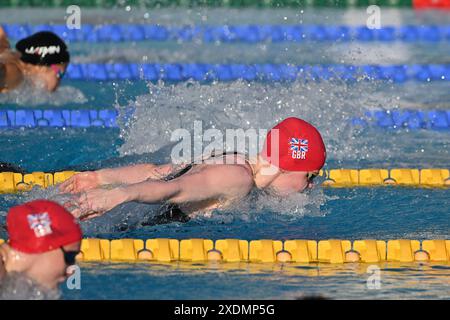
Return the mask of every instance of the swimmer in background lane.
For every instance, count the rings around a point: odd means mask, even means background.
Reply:
[[[11,277],[20,274],[49,290],[56,290],[59,283],[65,280],[68,274],[68,267],[75,264],[75,256],[79,254],[82,235],[81,229],[73,216],[60,205],[54,202],[45,200],[36,200],[10,208],[6,220],[9,239],[7,243],[0,245],[0,297],[10,294],[2,292],[4,283]]]
[[[52,92],[56,90],[61,80],[65,73],[70,60],[70,55],[64,42],[54,33],[45,31],[39,32],[21,40],[16,45],[16,51],[11,50],[9,41],[6,34],[0,25],[0,93],[4,93],[12,90],[18,87],[25,79],[29,79],[36,85],[43,85],[45,89]]]
[[[70,209],[73,215],[82,219],[87,219],[101,215],[123,203],[134,201],[152,204],[158,203],[165,204],[168,216],[189,215],[196,212],[209,212],[217,208],[222,208],[247,196],[253,188],[266,190],[278,196],[285,196],[308,189],[312,185],[312,181],[324,164],[326,156],[325,147],[321,136],[317,129],[307,122],[298,118],[291,117],[276,125],[267,135],[263,151],[253,161],[247,161],[244,155],[234,153],[211,157],[198,164],[190,164],[177,171],[172,164],[161,165],[143,164],[119,168],[80,173],[61,184],[59,189],[61,193],[79,194],[71,201],[65,203],[65,207]]]

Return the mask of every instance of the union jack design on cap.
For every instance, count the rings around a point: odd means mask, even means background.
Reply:
[[[296,151],[307,152],[308,150],[308,140],[304,139],[291,138],[290,142],[288,143],[291,145],[291,149],[292,151]]]
[[[27,216],[28,222],[31,229],[34,230],[35,236],[39,238],[48,235],[52,233],[51,224],[51,222],[49,218],[48,213],[43,213],[39,214],[31,214]]]

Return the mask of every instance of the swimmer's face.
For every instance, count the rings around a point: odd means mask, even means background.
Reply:
[[[50,288],[56,288],[58,284],[66,280],[67,276],[70,276],[69,269],[70,265],[65,262],[64,255],[63,251],[59,248],[40,255],[39,260],[36,262],[39,273],[39,277],[40,282]],[[71,253],[72,252],[79,252],[80,248],[80,242],[76,242],[65,246],[63,246],[64,251]]]
[[[52,92],[56,90],[67,69],[68,63],[62,64],[54,64],[50,66],[38,66],[33,75],[38,79],[36,80],[43,82],[47,90]]]
[[[52,65],[49,67],[52,72],[48,82],[47,83],[47,89],[50,91],[54,91],[58,87],[61,80],[64,76],[66,72],[68,64],[66,63],[62,64],[56,64]]]
[[[281,170],[275,179],[271,182],[270,186],[273,191],[277,194],[281,196],[287,196],[291,194],[301,192],[307,189],[312,188],[313,185],[311,177],[318,174],[318,171],[310,172],[293,172]]]

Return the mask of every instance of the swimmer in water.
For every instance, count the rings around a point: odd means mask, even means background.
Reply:
[[[312,181],[324,164],[326,157],[325,147],[321,136],[317,129],[307,122],[298,118],[291,117],[284,120],[269,131],[262,152],[249,162],[244,155],[233,153],[226,153],[214,156],[198,164],[189,164],[180,169],[171,164],[160,165],[148,164],[140,164],[125,167],[78,173],[60,185],[59,192],[77,194],[74,199],[64,204],[73,215],[82,219],[87,219],[99,216],[121,204],[134,201],[152,204],[157,203],[163,204],[161,216],[167,216],[169,221],[181,216],[181,221],[186,221],[189,215],[196,212],[208,212],[240,200],[249,194],[253,188],[262,189],[279,196],[285,196],[306,190],[312,186]]]
[[[10,44],[6,34],[0,25],[0,93],[4,93],[12,90],[16,88],[28,78],[32,83],[38,85],[43,85],[45,89],[51,92],[55,91],[65,73],[70,60],[70,56],[65,43],[54,33],[45,31],[39,32],[21,40],[16,45],[16,51],[11,50]]]
[[[60,205],[54,202],[45,200],[36,200],[10,208],[6,220],[9,238],[8,242],[0,245],[0,286],[10,274],[22,274],[47,289],[55,290],[60,282],[64,281],[68,274],[68,267],[75,264],[75,257],[79,254],[82,235],[81,229],[71,214]]]

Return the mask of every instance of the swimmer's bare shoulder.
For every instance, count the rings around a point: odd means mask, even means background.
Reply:
[[[6,34],[3,28],[0,25],[0,54],[3,50],[11,48],[10,47],[10,44]]]
[[[221,165],[208,166],[206,170],[204,179],[209,182],[210,186],[216,187],[222,190],[223,195],[231,197],[240,196],[244,196],[248,194],[254,186],[254,182],[253,177],[245,167],[241,165],[229,165],[225,164]]]
[[[8,40],[7,36],[2,27],[0,25],[0,93],[5,92],[18,86],[23,80],[23,75],[18,65],[19,57],[16,52],[11,51],[10,44]]]
[[[24,78],[22,71],[19,67],[18,59],[16,55],[7,49],[5,52],[6,58],[4,60],[1,56],[4,55],[0,53],[0,92],[5,92],[15,88],[21,84]]]
[[[191,203],[208,200],[234,200],[245,197],[252,189],[254,185],[252,176],[243,166],[237,165],[207,165],[200,167],[198,171],[194,170],[182,176],[167,183],[170,196],[165,197],[168,202],[181,204],[186,203]],[[150,202],[145,195],[138,201],[145,202]],[[146,190],[140,190],[137,194],[147,194]]]

